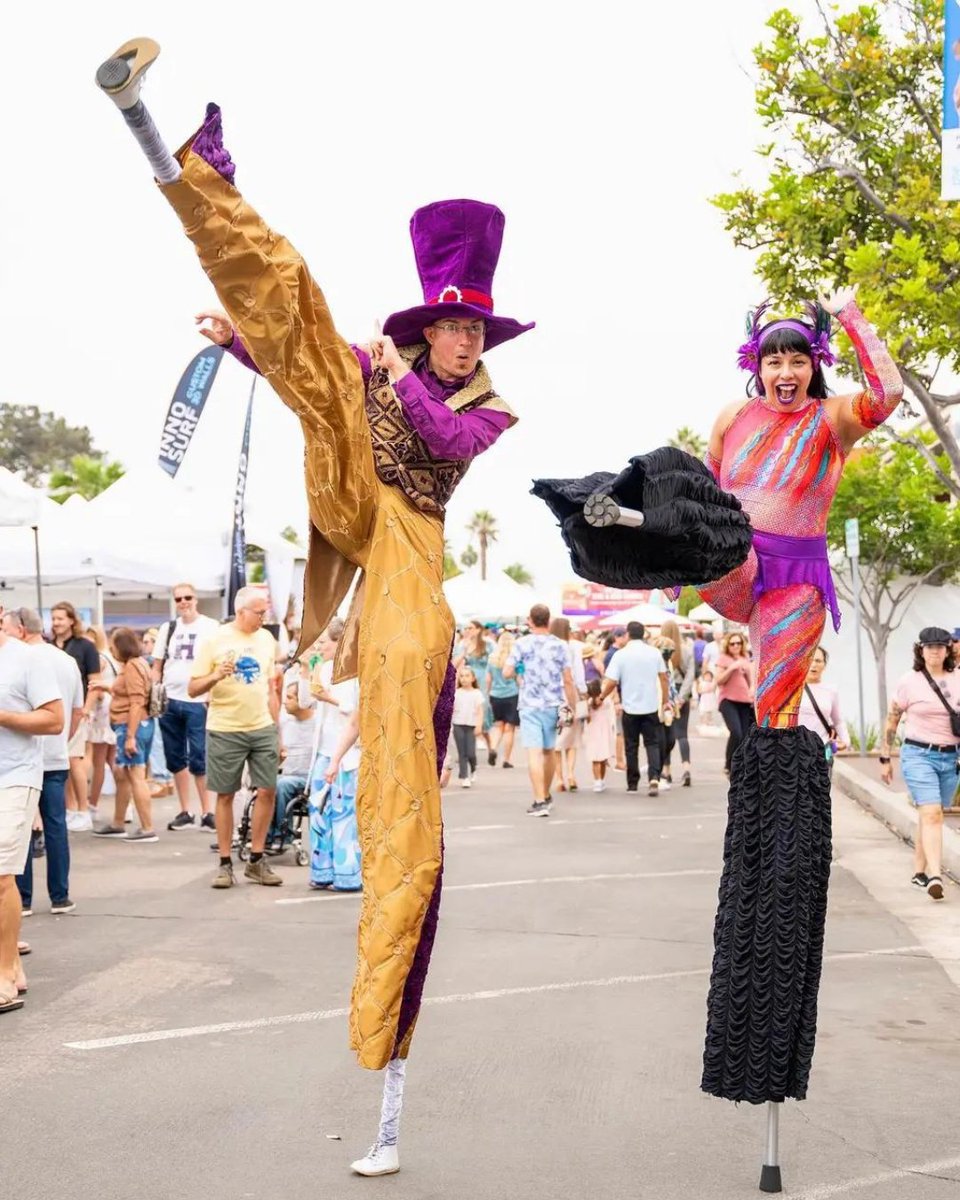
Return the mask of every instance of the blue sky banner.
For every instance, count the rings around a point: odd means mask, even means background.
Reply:
[[[942,164],[941,197],[946,200],[960,200],[960,0],[945,0],[944,53],[944,81],[942,127]]]
[[[183,373],[170,404],[161,436],[161,443],[158,462],[161,468],[174,478],[184,458],[216,375],[224,352],[222,347],[212,345],[196,355]]]

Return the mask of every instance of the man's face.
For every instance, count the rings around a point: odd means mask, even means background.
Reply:
[[[236,615],[236,622],[244,632],[254,632],[262,626],[269,609],[269,602],[264,599],[256,599],[244,608],[239,610]]]
[[[618,648],[623,648],[626,644],[628,640],[628,635],[624,632],[623,634],[617,635],[614,640],[614,645]]]
[[[67,638],[71,635],[72,629],[71,619],[65,610],[56,608],[52,610],[51,619],[51,626],[53,634],[57,638]]]
[[[186,585],[180,585],[174,589],[173,596],[176,608],[177,617],[191,622],[198,614],[197,598],[193,589]]]
[[[442,320],[424,330],[425,337],[430,347],[430,365],[439,378],[448,381],[464,379],[470,376],[476,368],[484,346],[485,325],[482,320],[458,320],[450,318]]]

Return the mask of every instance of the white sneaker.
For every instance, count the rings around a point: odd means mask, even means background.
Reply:
[[[671,783],[661,778],[659,785],[659,791],[662,793],[671,790]]]
[[[351,1163],[351,1170],[360,1175],[370,1177],[384,1175],[398,1172],[400,1168],[397,1145],[386,1146],[375,1143],[368,1151],[364,1157]]]
[[[76,831],[83,832],[88,832],[93,830],[93,822],[91,814],[89,810],[81,812],[77,811],[76,818],[76,823],[74,827]]]
[[[593,785],[593,791],[596,793],[600,793],[605,792],[606,788],[605,782],[601,780],[596,780]]]
[[[468,788],[468,789],[472,787],[472,777],[467,777],[460,780],[460,786],[463,788]]]
[[[68,831],[76,831],[76,821],[80,814],[75,810],[71,810],[67,809],[65,814],[66,820],[66,826]]]

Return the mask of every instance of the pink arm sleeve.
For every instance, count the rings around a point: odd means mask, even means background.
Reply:
[[[719,483],[721,466],[720,460],[718,459],[707,449],[704,455],[704,463],[712,474],[715,480]]]
[[[490,447],[509,424],[510,419],[507,414],[491,410],[478,409],[462,414],[453,411],[440,401],[433,399],[413,372],[409,372],[393,385],[400,400],[404,413],[411,425],[421,437],[433,457],[444,460],[472,459]]]
[[[852,414],[857,423],[865,429],[873,429],[879,426],[895,411],[903,397],[903,384],[896,366],[885,345],[855,303],[851,301],[838,313],[838,318],[853,344],[868,385],[868,390],[861,392],[852,399]]]

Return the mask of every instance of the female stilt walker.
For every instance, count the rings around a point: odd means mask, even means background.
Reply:
[[[697,583],[703,598],[725,618],[748,625],[756,653],[756,723],[734,755],[715,939],[702,1088],[713,1096],[770,1105],[770,1148],[761,1187],[780,1190],[775,1150],[776,1108],[786,1097],[805,1098],[813,1053],[831,848],[829,779],[821,740],[797,722],[803,686],[829,610],[837,628],[839,612],[827,557],[826,518],[851,447],[891,416],[902,398],[902,383],[890,355],[858,308],[852,290],[843,290],[807,306],[806,319],[763,322],[766,304],[752,314],[738,362],[751,373],[748,396],[721,411],[711,435],[705,466],[723,491],[738,499],[752,527],[752,544],[740,565],[707,585],[703,556],[727,528],[700,500],[704,466],[674,450],[658,450],[634,460],[621,476],[538,482],[533,489],[556,511],[579,573],[600,583],[631,587]],[[828,396],[822,368],[834,362],[829,346],[831,315],[839,320],[856,350],[867,387],[853,394]]]
[[[460,199],[429,205],[415,213],[410,227],[425,303],[391,316],[367,352],[347,345],[334,326],[323,295],[293,246],[267,226],[234,186],[234,165],[223,144],[219,109],[210,105],[203,126],[175,156],[169,154],[139,96],[144,73],[160,52],[155,42],[140,38],[121,47],[97,72],[97,84],[116,103],[192,243],[251,362],[301,420],[306,446],[306,483],[311,522],[302,641],[309,645],[329,623],[359,570],[362,574],[336,657],[334,681],[359,673],[361,757],[357,801],[363,892],[356,971],[350,1013],[351,1044],[366,1069],[387,1068],[381,1123],[375,1144],[352,1168],[365,1176],[398,1171],[397,1133],[405,1069],[436,929],[443,859],[439,774],[448,736],[453,695],[450,656],[455,624],[442,592],[444,506],[472,460],[516,420],[494,390],[479,354],[532,328],[495,313],[490,293],[503,233],[504,215],[492,205]]]

